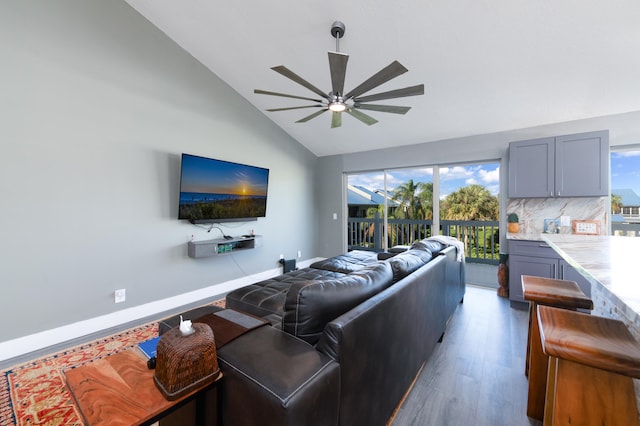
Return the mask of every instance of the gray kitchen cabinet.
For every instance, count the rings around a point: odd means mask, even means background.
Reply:
[[[557,259],[549,258],[514,255],[509,255],[509,291],[510,301],[515,302],[525,302],[523,295],[523,291],[521,281],[521,275],[528,275],[544,277],[555,278],[557,267]]]
[[[559,259],[558,263],[559,267],[559,271],[561,279],[575,281],[587,297],[591,297],[591,284],[587,279],[583,277],[581,273],[579,272],[567,262],[563,259]]]
[[[524,308],[528,302],[524,301],[521,280],[521,275],[528,275],[575,281],[586,295],[590,297],[591,293],[590,288],[590,283],[574,268],[561,258],[549,245],[542,241],[522,240],[509,240],[509,256],[508,260],[509,268],[509,294],[511,305],[514,307]]]
[[[608,131],[593,132],[523,141],[513,142],[509,144],[509,175],[508,190],[510,198],[586,197],[591,196],[607,196],[609,183],[609,142]]]

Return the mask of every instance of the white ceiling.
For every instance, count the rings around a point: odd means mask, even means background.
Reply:
[[[425,83],[425,95],[378,102],[413,107],[405,116],[366,111],[380,122],[369,127],[344,113],[342,128],[330,129],[330,114],[326,113],[306,123],[294,123],[311,112],[307,110],[263,113],[317,156],[363,151],[399,145],[406,145],[640,110],[640,2],[636,0],[455,0],[365,0],[340,1],[334,0],[237,0],[233,1],[193,0],[125,0],[132,6],[260,110],[310,104],[306,101],[254,94],[255,88],[297,95],[314,97],[313,93],[269,69],[282,64],[323,90],[331,91],[327,52],[335,50],[335,40],[330,33],[331,22],[339,20],[346,24],[346,33],[340,42],[340,51],[350,55],[345,88],[351,89],[396,59],[410,70],[367,94]]]

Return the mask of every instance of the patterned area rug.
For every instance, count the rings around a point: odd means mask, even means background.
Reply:
[[[0,371],[0,426],[22,425],[84,425],[82,418],[66,385],[63,372],[68,369],[79,366],[135,346],[140,342],[158,336],[158,323],[154,322],[62,351],[39,359],[14,366],[7,370]],[[213,303],[224,308],[224,301],[218,301]]]

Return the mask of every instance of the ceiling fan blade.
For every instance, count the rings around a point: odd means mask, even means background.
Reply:
[[[326,99],[330,97],[325,93],[290,70],[284,66],[277,66],[270,68],[273,70],[290,79]]]
[[[323,107],[323,105],[310,105],[306,106],[288,107],[280,108],[268,109],[265,111],[273,112],[291,110],[301,109],[310,108],[316,108]]]
[[[334,128],[341,127],[342,121],[342,113],[340,112],[332,112],[333,116],[332,114],[331,128]]]
[[[266,91],[258,89],[254,89],[254,93],[259,94],[277,96],[290,98],[297,99],[307,100],[321,103],[322,101],[323,100],[299,96],[286,94],[282,93]]]
[[[349,108],[345,111],[355,118],[368,125],[372,125],[378,122],[376,119],[353,108]]]
[[[320,115],[326,111],[328,111],[328,107],[323,109],[305,117],[295,122],[298,123],[303,123],[308,121]]]
[[[353,100],[357,103],[366,102],[389,99],[403,97],[422,95],[424,94],[424,84],[389,91],[362,97]]]
[[[343,95],[344,91],[344,87],[346,71],[347,64],[349,56],[345,54],[337,52],[328,52],[331,78],[332,84],[332,90],[333,94],[338,94]]]
[[[377,73],[345,95],[345,98],[354,98],[398,76],[408,71],[409,70],[402,65],[397,61],[395,61]]]
[[[355,104],[354,107],[356,108],[376,111],[388,113],[402,114],[406,114],[412,107],[400,106],[387,105],[369,104]]]

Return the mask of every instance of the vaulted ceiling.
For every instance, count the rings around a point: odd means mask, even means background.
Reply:
[[[165,0],[125,0],[133,7],[289,134],[315,154],[321,156],[427,142],[640,110],[640,2],[633,0],[604,1],[600,0],[443,0],[367,1],[307,0],[245,1]],[[329,31],[335,20],[345,22],[347,32],[340,41],[340,51],[349,55],[345,86],[348,91],[396,59],[410,71],[371,91],[375,93],[425,83],[425,95],[384,101],[379,103],[413,107],[406,115],[365,111],[380,122],[369,127],[345,113],[341,128],[330,128],[331,116],[327,113],[305,123],[294,122],[309,114],[310,110],[266,112],[268,108],[308,105],[307,101],[254,94],[255,88],[315,98],[313,93],[269,68],[282,64],[327,93],[331,86],[327,51],[335,51],[336,43]]]

